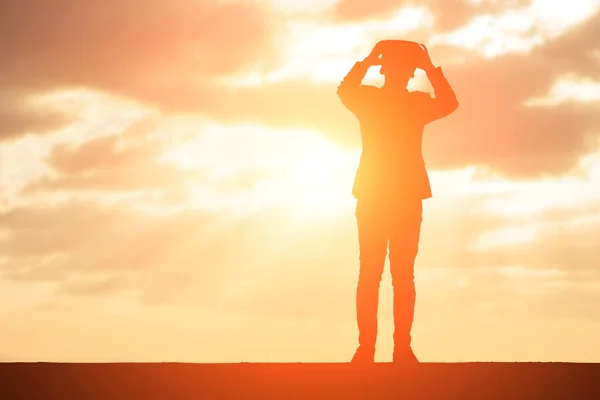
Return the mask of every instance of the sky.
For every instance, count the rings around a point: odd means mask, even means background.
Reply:
[[[600,0],[547,1],[543,0],[368,0],[128,0],[5,0],[0,3],[0,241],[0,361],[347,362],[356,349],[355,294],[358,272],[358,242],[351,189],[361,149],[358,122],[337,98],[336,87],[355,62],[364,58],[379,39],[406,39],[427,44],[434,65],[441,66],[461,104],[455,113],[426,127],[422,146],[434,197],[424,201],[421,241],[415,267],[417,294],[413,339],[414,352],[422,362],[507,361],[600,362],[600,251]],[[376,361],[392,361],[392,285],[387,262],[381,287],[380,324]],[[422,71],[418,71],[408,88],[433,92]],[[369,71],[364,82],[377,85],[383,81],[376,68]]]

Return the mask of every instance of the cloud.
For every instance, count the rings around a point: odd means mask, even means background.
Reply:
[[[232,88],[221,85],[219,78],[230,73],[248,71],[257,66],[263,71],[274,50],[271,40],[276,24],[265,23],[272,14],[255,5],[233,2],[217,5],[200,4],[190,10],[177,2],[157,26],[154,17],[164,11],[158,2],[149,3],[133,18],[136,3],[128,4],[120,14],[111,12],[113,3],[98,9],[93,1],[73,8],[54,7],[61,25],[42,19],[43,6],[30,15],[23,13],[18,5],[13,5],[8,14],[13,20],[42,21],[37,29],[25,35],[11,35],[7,66],[12,84],[38,88],[60,85],[88,85],[131,96],[160,107],[166,112],[182,112],[202,114],[223,122],[253,122],[276,128],[299,127],[312,129],[346,147],[359,147],[360,143],[357,120],[342,107],[335,93],[336,83],[317,83],[298,77],[276,82]],[[441,63],[460,100],[461,106],[453,115],[428,127],[425,136],[424,150],[429,168],[451,168],[483,163],[514,178],[566,173],[575,165],[579,157],[591,150],[586,145],[586,135],[593,134],[598,121],[597,104],[560,104],[555,107],[535,108],[522,106],[532,97],[546,96],[557,78],[567,73],[592,75],[597,62],[593,55],[597,16],[524,54],[506,54],[489,60],[461,47],[444,45],[433,46],[431,52],[435,62]],[[221,50],[209,36],[216,37],[225,24],[210,23],[197,25],[194,17],[200,14],[233,23],[242,21],[218,43],[231,49],[225,58],[216,56]],[[475,7],[459,1],[464,10],[474,7],[492,13],[503,7],[522,7],[524,2],[511,3],[487,2]],[[68,33],[81,28],[88,44],[89,57],[84,57]],[[41,32],[51,28],[52,45],[42,49]],[[5,28],[17,32],[28,23],[11,23]],[[386,2],[376,2],[363,7],[387,7],[393,4]],[[10,69],[10,65],[24,62],[28,60],[26,68]],[[358,7],[350,2],[340,2],[339,9]],[[448,5],[432,2],[430,9],[437,10]],[[102,27],[110,21],[114,27],[107,33]],[[568,50],[567,56],[556,58],[562,48]],[[65,182],[65,185],[78,186],[80,181]],[[40,80],[40,85],[34,84],[32,77]],[[91,62],[103,68],[92,68]],[[125,15],[118,21],[115,15]],[[340,71],[339,81],[346,71]]]
[[[428,166],[435,169],[458,168],[473,164],[487,165],[509,176],[520,178],[567,173],[574,167],[581,156],[594,150],[586,145],[588,135],[597,133],[598,119],[598,102],[569,102],[550,107],[525,107],[530,98],[544,96],[549,92],[555,80],[564,72],[551,65],[552,60],[541,50],[528,54],[511,54],[491,60],[471,56],[465,65],[441,64],[460,101],[460,108],[446,119],[434,123],[425,129],[424,152]],[[344,147],[360,147],[360,136],[358,122],[340,103],[335,94],[335,84],[318,84],[297,80],[236,89],[231,96],[215,96],[213,102],[204,108],[205,112],[220,121],[238,120],[256,122],[275,127],[304,127],[314,129]]]
[[[425,128],[424,151],[428,166],[435,169],[458,168],[472,164],[487,165],[502,173],[515,178],[527,178],[545,175],[560,175],[570,172],[580,157],[594,150],[587,145],[589,135],[597,134],[598,119],[597,102],[568,102],[549,107],[529,107],[531,99],[547,96],[557,81],[566,74],[576,74],[583,79],[594,76],[598,62],[594,56],[597,45],[593,42],[600,13],[590,17],[527,52],[506,53],[491,59],[462,47],[439,44],[431,47],[430,52],[435,63],[442,66],[460,101],[460,107],[454,114]],[[334,92],[339,80],[319,83],[307,78],[296,77],[283,81],[243,86],[225,91],[213,91],[210,102],[198,104],[196,108],[222,122],[234,120],[251,121],[275,127],[304,127],[314,129],[339,144],[348,147],[360,147],[360,139],[357,121],[339,102]],[[191,109],[195,107],[193,98],[181,97],[179,105]],[[340,81],[354,61],[349,61],[344,70],[339,70]],[[569,49],[566,56],[557,56],[565,46]]]
[[[580,157],[595,150],[587,145],[587,136],[598,134],[598,102],[570,101],[547,107],[524,107],[531,98],[544,96],[550,91],[556,80],[566,73],[589,72],[597,62],[588,55],[595,47],[570,47],[570,54],[558,60],[554,49],[563,47],[564,43],[589,43],[589,35],[594,35],[600,13],[595,16],[566,34],[539,47],[526,54],[512,54],[488,60],[482,58],[472,59],[465,66],[446,69],[448,77],[456,92],[461,105],[451,117],[436,123],[426,129],[424,148],[429,166],[436,168],[450,168],[468,163],[486,164],[509,176],[517,178],[565,174],[575,167]],[[564,59],[582,61],[577,67]]]
[[[168,264],[181,267],[184,263],[177,258],[186,258],[189,268],[199,263],[198,269],[203,273],[210,273],[201,267],[202,261],[197,259],[199,254],[207,255],[207,251],[211,246],[210,236],[215,234],[214,216],[201,212],[180,213],[173,216],[154,216],[138,211],[130,204],[103,206],[97,202],[76,201],[54,205],[34,205],[15,208],[0,214],[0,225],[11,233],[0,244],[4,255],[11,258],[3,272],[6,277],[25,279],[30,276],[37,280],[42,270],[55,271],[54,280],[60,281],[67,277],[87,276],[95,279],[104,275],[126,276],[130,272],[151,271],[156,267],[163,268]],[[17,263],[25,256],[27,263]],[[185,254],[180,253],[185,248]],[[51,281],[52,276],[46,276]]]
[[[599,3],[595,0],[574,1],[569,3],[556,3],[551,6],[546,2],[539,0],[521,2],[520,7],[512,8],[506,2],[497,2],[505,6],[509,6],[496,13],[484,13],[474,16],[465,24],[450,31],[436,34],[431,39],[431,43],[452,43],[478,52],[488,57],[493,57],[503,54],[515,52],[526,52],[537,46],[560,36],[570,29],[584,21],[597,12]]]
[[[90,1],[74,4],[67,1],[25,1],[10,1],[4,8],[0,22],[4,39],[1,56],[3,60],[2,77],[3,84],[19,87],[78,85],[98,85],[116,90],[138,84],[152,84],[160,86],[181,78],[187,79],[204,74],[229,73],[256,61],[269,46],[267,11],[243,2],[228,2],[224,3],[176,1],[167,6],[159,0],[144,1],[136,0],[125,3],[118,1]]]
[[[597,238],[600,234],[600,221],[594,219],[586,222],[573,224],[568,221],[547,221],[537,229],[533,240],[487,249],[476,254],[473,260],[474,263],[482,266],[501,265],[521,265],[536,269],[554,269],[563,271],[567,273],[584,271],[592,273],[595,278],[600,277],[600,271],[596,268],[600,262],[600,257],[596,251],[597,243]],[[600,205],[596,204],[594,208],[588,208],[588,214],[598,209]]]
[[[55,282],[58,296],[70,298],[131,294],[145,305],[167,305],[190,306],[230,315],[252,315],[256,317],[341,321],[351,317],[351,304],[358,271],[358,252],[355,221],[351,211],[335,217],[313,221],[299,216],[285,208],[272,208],[241,216],[190,208],[167,214],[147,214],[131,200],[105,206],[98,202],[72,200],[52,205],[34,202],[0,213],[0,228],[10,233],[0,238],[0,251],[4,256],[0,269],[3,279],[31,282]],[[525,192],[522,188],[500,195],[491,193],[465,194],[426,204],[417,269],[420,291],[419,312],[430,316],[456,309],[466,318],[474,313],[484,315],[492,310],[500,315],[513,316],[526,311],[519,305],[526,301],[540,316],[559,299],[572,298],[560,307],[566,315],[595,295],[590,285],[599,278],[593,267],[598,263],[594,239],[599,235],[600,223],[596,220],[585,221],[585,216],[596,213],[600,203],[592,202],[579,208],[561,204],[543,207],[537,212],[490,215],[488,204],[495,200],[514,201]],[[471,247],[489,231],[534,226],[535,235],[528,241],[496,242],[482,250]],[[498,303],[497,299],[510,297],[510,301]]]
[[[151,132],[157,129],[159,120],[154,116],[136,121],[121,133],[101,136],[76,144],[61,142],[53,146],[45,160],[46,165],[50,168],[50,172],[42,175],[26,183],[21,190],[21,195],[26,197],[42,193],[65,192],[70,193],[96,191],[100,195],[112,192],[140,192],[152,190],[162,193],[163,199],[168,198],[172,201],[184,201],[187,196],[186,180],[197,178],[197,173],[193,171],[184,171],[171,163],[161,162],[160,157],[164,153],[165,142],[151,136]]]
[[[174,215],[148,216],[135,208],[151,198],[142,196],[123,208],[87,203],[70,203],[49,207],[25,206],[3,213],[0,222],[11,233],[2,239],[1,250],[12,258],[4,274],[15,279],[46,279],[54,274],[62,283],[62,290],[71,293],[104,293],[136,286],[139,270],[155,270],[144,282],[144,302],[163,301],[158,289],[166,275],[164,264],[180,268],[181,276],[170,277],[172,288],[189,287],[181,296],[195,298],[192,282],[208,278],[213,272],[222,278],[210,291],[226,283],[225,277],[246,276],[234,264],[243,261],[240,255],[223,256],[229,244],[255,246],[271,242],[281,233],[272,227],[259,227],[268,214],[286,222],[285,216],[266,213],[248,219],[221,238],[222,245],[204,241],[206,218],[213,220],[214,215],[198,211],[181,211]],[[197,45],[216,52],[204,31],[191,29],[192,23],[175,6],[158,33],[148,38],[157,48],[156,54],[142,45],[141,27],[151,23],[153,14],[165,11],[156,1],[149,4],[131,26],[119,23],[105,36],[98,36],[103,23],[115,17],[110,8],[92,9],[93,2],[73,9],[56,6],[53,11],[67,18],[55,34],[56,53],[65,65],[73,65],[64,84],[90,84],[116,91],[133,88],[148,101],[171,105],[173,110],[197,111],[221,121],[254,121],[270,127],[312,128],[348,147],[360,145],[357,121],[339,104],[333,83],[310,83],[301,79],[223,90],[207,80],[193,87],[189,72],[197,67],[210,75],[243,69],[251,58],[256,63],[263,55],[239,54],[239,58],[213,60],[198,67],[195,57],[179,59],[169,52],[180,50],[182,54]],[[487,165],[504,174],[520,178],[569,172],[589,150],[584,137],[598,124],[597,104],[565,102],[547,107],[523,107],[527,99],[549,93],[557,77],[565,71],[593,75],[593,41],[589,38],[595,34],[597,17],[526,54],[507,54],[490,60],[459,48],[433,47],[432,52],[448,57],[453,50],[466,56],[466,64],[449,64],[445,70],[462,103],[458,112],[426,129],[425,152],[429,168],[452,168],[474,163]],[[211,180],[201,171],[189,171],[159,160],[166,148],[165,142],[152,139],[150,134],[162,128],[154,119],[131,127],[128,132],[95,138],[79,144],[56,144],[45,160],[51,172],[31,182],[21,194],[34,196],[41,193],[114,192],[157,190],[166,193],[182,193],[172,204],[188,199],[188,181],[233,192],[242,182],[250,187],[266,175],[265,169],[236,171],[225,180]],[[428,269],[441,265],[473,267],[515,264],[520,258],[538,269],[555,265],[529,250],[560,240],[552,236],[535,237],[534,242],[512,243],[515,253],[493,248],[479,252],[469,249],[490,226],[513,229],[516,225],[502,216],[484,216],[468,212],[482,197],[456,205],[454,216],[425,227],[420,263]],[[106,69],[86,71],[90,60],[78,58],[72,39],[61,35],[78,25],[75,16],[97,15],[92,10],[100,13],[83,34],[88,38],[90,53],[107,58]],[[22,38],[28,46],[9,46],[17,57],[10,60],[31,58],[49,66],[44,73],[49,82],[61,83],[60,70],[52,71],[48,50],[40,51],[37,33]],[[290,275],[275,274],[258,281],[281,288],[282,293],[292,293]],[[320,261],[307,256],[289,266],[299,272],[302,264],[311,264],[322,281],[333,278],[318,268]],[[216,14],[229,10],[234,21],[239,4],[233,3],[208,8]],[[148,64],[147,77],[155,77],[158,82],[148,82],[132,72],[143,62]],[[331,230],[325,235],[351,244],[350,234]],[[552,62],[558,49],[569,48],[569,61]],[[172,28],[175,42],[185,44],[168,48],[164,31]],[[575,240],[582,240],[579,235],[594,234],[595,226],[586,231],[568,230]],[[319,248],[315,238],[302,238],[305,248]],[[231,266],[214,272],[211,267],[192,269],[195,264]],[[268,261],[287,262],[284,253]],[[16,19],[19,5],[13,5],[9,12]],[[116,45],[119,30],[124,30],[122,42]],[[167,291],[161,296],[177,296],[174,291]],[[72,265],[85,266],[75,274]],[[268,45],[257,37],[257,46]],[[129,46],[133,49],[131,55],[122,49]],[[313,283],[304,281],[304,291]],[[183,21],[176,27],[171,19]],[[440,243],[432,238],[449,238]],[[32,84],[23,79],[20,85]]]
[[[18,91],[0,90],[0,143],[8,140],[15,139],[26,133],[43,134],[56,130],[64,126],[69,122],[72,122],[72,116],[58,110],[54,110],[48,107],[42,107],[36,106],[30,102],[28,98],[20,96]]]
[[[544,106],[546,105],[555,106],[562,103],[572,101],[591,102],[600,100],[600,83],[589,79],[583,79],[572,76],[563,76],[558,79],[552,87],[547,96],[529,99],[525,104],[532,106]]]
[[[496,13],[503,10],[517,8],[528,4],[531,0],[518,0],[498,2],[494,1],[473,2],[464,0],[436,0],[418,1],[405,0],[401,1],[387,0],[378,0],[366,2],[359,0],[340,0],[332,12],[335,18],[346,21],[357,21],[370,19],[387,15],[401,8],[410,6],[417,7],[426,7],[434,14],[435,22],[434,30],[437,32],[447,31],[465,24],[469,19],[479,14]]]
[[[432,209],[425,214],[418,264],[426,268],[439,267],[451,268],[498,269],[517,267],[532,271],[554,270],[559,272],[558,278],[567,283],[572,279],[578,281],[580,274],[590,274],[600,279],[599,272],[596,267],[600,259],[595,249],[596,239],[600,233],[600,221],[596,216],[600,208],[600,197],[594,193],[595,180],[571,185],[558,182],[554,184],[531,184],[529,190],[523,188],[512,193],[469,196],[462,198],[449,198],[439,201],[439,209]],[[547,194],[562,190],[567,192],[555,199],[543,199]],[[496,212],[503,208],[505,212]]]
[[[73,3],[65,0],[51,1],[5,1],[0,18],[0,34],[3,39],[0,49],[0,84],[6,92],[0,98],[2,104],[0,140],[8,135],[14,136],[26,130],[45,130],[56,128],[60,120],[52,113],[23,113],[17,99],[24,96],[61,89],[82,87],[169,105],[169,96],[175,98],[186,97],[186,93],[196,99],[209,95],[203,88],[215,78],[252,67],[272,51],[272,20],[267,8],[247,2],[193,2],[178,0],[167,5],[161,1],[89,1]]]
[[[17,207],[0,214],[0,227],[10,231],[8,237],[0,239],[0,250],[5,258],[0,266],[3,279],[36,282],[43,281],[56,283],[61,294],[70,296],[93,295],[105,295],[122,291],[132,291],[146,304],[184,303],[210,307],[229,299],[231,289],[241,280],[262,281],[285,265],[288,278],[300,273],[308,259],[291,255],[299,245],[308,249],[316,242],[312,235],[290,215],[280,210],[271,210],[239,219],[228,215],[189,209],[168,215],[148,215],[127,204],[103,206],[96,202],[73,201],[51,206],[41,204]],[[318,251],[313,253],[311,270],[319,269]],[[329,247],[320,246],[321,251],[328,253]]]
[[[598,68],[600,61],[596,56],[600,50],[600,43],[597,38],[600,34],[600,11],[596,10],[596,12],[591,15],[582,23],[574,26],[564,33],[545,45],[536,49],[536,54],[541,60],[545,61],[545,66],[555,72],[557,71],[566,72],[586,78],[600,79],[600,73]]]

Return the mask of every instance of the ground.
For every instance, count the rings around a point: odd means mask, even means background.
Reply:
[[[429,399],[543,399],[556,398],[567,399],[600,398],[600,364],[552,363],[424,363],[410,367],[397,366],[390,363],[378,363],[363,368],[345,363],[319,364],[290,363],[286,364],[271,363],[207,364],[153,363],[77,364],[46,363],[0,363],[0,399],[56,398],[61,399],[121,399],[156,398],[163,399],[350,399],[414,398]]]

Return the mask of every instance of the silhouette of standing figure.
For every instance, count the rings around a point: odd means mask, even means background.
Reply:
[[[416,296],[414,281],[414,262],[417,255],[422,218],[422,200],[433,197],[421,149],[423,130],[427,124],[450,114],[458,107],[458,102],[440,67],[434,66],[424,45],[404,40],[385,40],[377,43],[369,56],[355,64],[339,85],[337,93],[343,103],[359,120],[363,148],[352,191],[357,200],[356,213],[358,232],[360,268],[356,296],[357,318],[359,334],[359,345],[352,359],[352,363],[373,363],[377,333],[377,316],[380,284],[389,242],[389,257],[393,288],[394,344],[393,363],[419,362],[411,349],[411,334]],[[424,70],[434,89],[435,98],[424,92],[408,92],[407,85],[417,68]],[[381,88],[361,84],[369,67],[381,65],[380,72],[386,81]]]

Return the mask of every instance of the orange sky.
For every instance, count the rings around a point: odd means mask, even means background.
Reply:
[[[461,103],[458,111],[425,129],[423,153],[430,172],[434,197],[425,201],[420,251],[416,263],[417,301],[413,337],[414,350],[421,361],[600,361],[598,304],[600,299],[600,150],[598,146],[600,114],[600,0],[545,1],[433,0],[415,2],[383,0],[174,0],[86,1],[14,0],[0,13],[0,284],[0,360],[233,362],[240,361],[348,362],[357,344],[354,299],[358,269],[358,246],[351,187],[361,150],[358,123],[336,97],[336,87],[355,61],[364,58],[378,39],[407,39],[427,43],[434,64],[442,66]],[[383,282],[377,361],[390,361],[392,348],[391,285],[387,267]],[[411,89],[432,90],[421,73],[410,85]],[[366,80],[378,85],[382,78],[372,69]]]

